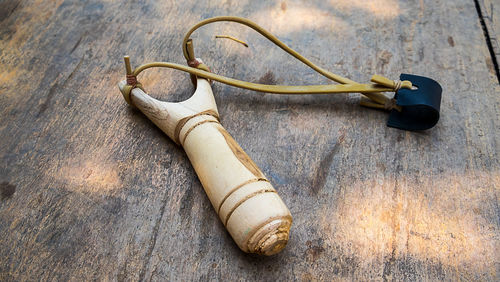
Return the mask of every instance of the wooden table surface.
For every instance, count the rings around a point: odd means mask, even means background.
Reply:
[[[0,281],[37,280],[270,280],[498,280],[500,273],[500,160],[500,91],[495,43],[500,34],[498,1],[391,0],[289,1],[98,1],[59,0],[5,1],[0,3]],[[375,73],[396,79],[403,72],[432,77],[443,86],[440,123],[424,132],[408,132],[386,127],[387,112],[359,107],[359,94],[312,96],[279,96],[246,91],[216,83],[213,87],[223,124],[269,178],[294,216],[290,240],[283,252],[269,258],[241,253],[218,219],[184,151],[152,124],[143,114],[127,106],[116,85],[124,76],[123,56],[129,54],[134,65],[152,61],[170,61],[184,64],[180,41],[189,27],[204,18],[230,14],[254,20],[311,60],[336,73],[364,83]],[[218,74],[268,84],[320,84],[330,83],[249,29],[235,24],[220,23],[203,28],[192,36],[197,54]],[[187,74],[169,70],[150,70],[139,77],[150,95],[169,101],[182,101],[194,92]],[[217,34],[231,35],[249,42],[248,48],[228,39],[214,39]]]

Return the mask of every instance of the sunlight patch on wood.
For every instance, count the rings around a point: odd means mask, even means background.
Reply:
[[[276,5],[275,7],[266,10],[260,11],[249,18],[258,23],[267,22],[271,22],[270,26],[264,27],[272,33],[282,36],[293,32],[300,32],[306,29],[333,29],[337,32],[340,30],[345,29],[345,23],[328,12],[320,9],[304,5],[299,6],[299,5],[290,6],[285,10],[282,9],[281,5]]]
[[[490,178],[493,183],[500,183],[500,172],[476,172],[465,175],[441,175],[431,176],[422,183],[414,183],[404,176],[397,179],[386,179],[382,181],[356,182],[347,188],[335,207],[327,208],[330,212],[324,215],[321,224],[328,239],[332,242],[345,242],[344,247],[354,255],[362,258],[367,264],[390,257],[403,259],[407,257],[413,257],[422,261],[441,262],[453,267],[466,267],[478,271],[495,271],[495,265],[500,259],[498,251],[499,227],[491,214],[484,214],[489,210],[484,204],[490,202],[492,194],[498,193],[498,187],[486,186],[482,180]]]
[[[372,15],[378,18],[391,19],[395,18],[401,13],[398,1],[394,0],[375,0],[371,1],[359,0],[343,0],[339,1],[335,0],[330,2],[334,8],[338,8],[342,10],[350,10],[355,13],[357,9],[358,10],[368,12]]]
[[[63,180],[69,184],[67,189],[82,192],[91,192],[98,193],[119,188],[121,185],[121,181],[119,175],[119,168],[117,164],[105,159],[103,152],[88,156],[83,156],[80,158],[72,158],[65,160],[65,165],[59,172],[59,178]]]

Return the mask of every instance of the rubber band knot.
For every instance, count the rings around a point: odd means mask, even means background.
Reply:
[[[400,90],[402,86],[402,82],[399,80],[394,80],[394,90],[396,91]]]
[[[190,60],[187,61],[188,66],[199,69],[204,71],[211,72],[210,68],[201,61],[201,59],[195,59],[197,58]],[[196,87],[196,82],[197,76],[193,74],[190,75],[193,85]],[[213,82],[209,79],[206,79],[210,82],[209,83]]]
[[[135,75],[126,75],[126,80],[128,85],[134,86],[138,83],[137,78]]]
[[[121,92],[124,98],[129,105],[133,106],[133,104],[131,100],[131,93],[134,88],[138,88],[144,91],[144,90],[141,83],[137,81],[137,79],[136,75],[126,75],[126,80],[127,84],[121,90]]]
[[[198,68],[198,66],[202,63],[200,62],[196,59],[192,59],[194,60],[190,60],[187,62],[188,66],[196,68]]]

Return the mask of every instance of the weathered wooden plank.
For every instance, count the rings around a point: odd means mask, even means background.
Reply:
[[[484,0],[477,0],[480,9],[480,13],[484,22],[488,38],[487,39],[491,45],[493,56],[492,60],[496,60],[496,66],[492,61],[490,68],[496,69],[497,75],[500,75],[500,70],[498,65],[498,61],[500,58],[500,19],[498,18],[500,14],[500,4],[498,1]]]
[[[204,280],[208,279],[289,280],[293,279],[424,280],[499,280],[499,217],[498,198],[500,178],[499,151],[499,86],[488,64],[489,56],[473,1],[396,1],[392,0],[315,2],[285,1],[274,3],[247,1],[213,3],[209,1],[160,2],[98,1],[2,2],[0,16],[0,181],[2,189],[16,192],[0,199],[0,280],[87,280],[91,279],[136,280]],[[386,113],[358,107],[358,95],[297,97],[264,95],[215,84],[214,89],[223,124],[269,178],[295,217],[289,247],[274,257],[249,256],[240,251],[217,218],[184,152],[140,113],[126,105],[115,84],[125,76],[121,56],[129,53],[134,64],[161,59],[184,64],[179,45],[184,32],[201,18],[227,14],[249,17],[270,30],[298,51],[331,70],[365,83],[374,72],[396,78],[402,71],[436,78],[443,86],[442,118],[434,129],[420,133],[405,132],[385,127]],[[197,54],[218,74],[270,83],[307,84],[327,82],[250,31],[233,25],[217,24],[193,35]],[[169,71],[149,71],[139,78],[153,96],[172,101],[184,100],[193,92],[187,75]],[[249,42],[249,49],[229,40],[212,38],[216,34],[230,34]]]

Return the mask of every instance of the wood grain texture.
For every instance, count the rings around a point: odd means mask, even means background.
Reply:
[[[295,280],[498,280],[499,269],[500,101],[500,87],[488,63],[490,57],[472,0],[444,1],[350,0],[305,2],[301,1],[179,1],[57,1],[3,1],[0,5],[0,183],[14,193],[0,200],[0,280],[205,280],[210,279]],[[271,258],[242,254],[216,216],[184,152],[141,113],[128,107],[115,85],[124,78],[122,55],[130,54],[133,65],[160,60],[184,63],[180,43],[184,32],[198,20],[217,15],[248,16],[307,57],[332,71],[365,83],[374,72],[395,79],[403,72],[432,77],[444,86],[440,121],[434,129],[422,133],[406,132],[386,127],[387,113],[359,107],[359,95],[290,97],[261,94],[213,84],[221,122],[269,179],[294,216],[294,227],[286,250]],[[312,84],[328,82],[245,28],[223,23],[204,28],[193,35],[196,54],[216,73],[252,81],[289,84]],[[152,96],[174,102],[186,99],[194,92],[188,75],[172,71],[157,70],[144,72],[139,79]],[[217,34],[232,35],[250,44],[248,48],[230,40],[212,38]]]

